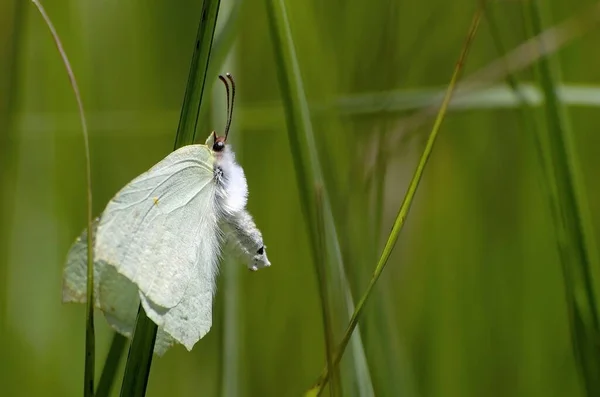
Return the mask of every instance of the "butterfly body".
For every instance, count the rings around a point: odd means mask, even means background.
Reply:
[[[226,142],[231,116],[228,100],[228,123],[225,135],[218,137],[214,131],[204,143],[185,146],[171,153],[147,171],[132,180],[110,200],[101,216],[94,224],[94,284],[96,300],[95,305],[104,311],[108,321],[117,331],[129,336],[133,329],[137,312],[137,305],[141,304],[149,318],[159,326],[155,351],[160,355],[176,341],[189,349],[210,330],[212,323],[212,305],[221,250],[224,240],[233,242],[251,270],[270,266],[261,234],[246,208],[248,196],[248,185],[242,168],[235,160],[235,154]],[[70,249],[64,274],[63,301],[80,301],[85,298],[86,271],[84,232]]]

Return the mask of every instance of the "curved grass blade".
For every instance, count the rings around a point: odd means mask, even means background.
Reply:
[[[353,302],[347,299],[348,287],[343,268],[339,243],[327,191],[324,183],[308,106],[294,46],[284,0],[266,0],[268,21],[277,65],[277,73],[286,119],[288,135],[301,203],[306,223],[313,261],[319,282],[319,271],[319,236],[317,216],[316,191],[317,186],[322,186],[323,213],[327,243],[327,269],[344,291],[342,301],[344,308],[352,308]],[[359,395],[374,395],[359,332],[353,340],[354,373],[358,387],[345,392]],[[327,284],[321,288],[330,288]],[[324,330],[326,336],[330,331]],[[324,327],[329,325],[325,322]]]
[[[204,0],[201,11],[201,15],[182,107],[181,114],[174,145],[175,150],[185,145],[193,143],[203,95],[213,39],[220,4],[220,0]],[[156,324],[149,319],[140,304],[126,366],[121,391],[121,397],[133,397],[144,396],[148,380],[157,328]]]
[[[468,53],[471,44],[477,31],[483,10],[481,8],[476,11],[460,55],[441,106],[423,152],[411,181],[409,187],[382,253],[367,289],[357,305],[346,332],[336,351],[333,364],[334,367],[339,363],[354,329],[357,325],[362,310],[386,264],[397,241],[400,232],[404,224],[426,165],[429,159],[442,122],[447,111],[450,100]],[[331,368],[327,366],[313,387],[306,392],[305,396],[318,396],[331,377]]]
[[[81,97],[74,73],[59,37],[50,19],[42,5],[38,0],[32,0],[32,2],[37,8],[47,26],[56,45],[67,72],[77,103],[82,128],[84,143],[86,173],[87,215],[87,230],[92,231],[92,193],[91,170],[89,140],[89,136]],[[85,356],[84,385],[84,396],[92,397],[94,393],[95,359],[94,301],[93,292],[93,259],[92,232],[87,233],[87,288],[86,321]]]
[[[600,395],[600,348],[598,344],[598,336],[600,332],[600,323],[594,287],[596,281],[599,264],[587,198],[584,188],[572,131],[566,108],[558,100],[556,84],[560,79],[560,65],[543,55],[538,64],[537,73],[545,98],[546,129],[538,129],[538,138],[542,146],[541,154],[549,200],[565,286],[565,292],[573,349],[584,388],[588,396]],[[524,5],[526,13],[529,17],[534,34],[538,34],[542,28],[542,8],[537,0]],[[543,43],[540,43],[539,53],[544,53]]]

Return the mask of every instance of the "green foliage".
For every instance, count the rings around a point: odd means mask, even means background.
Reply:
[[[585,24],[572,23],[579,33],[560,53],[562,73],[533,74],[539,63],[513,74],[529,107],[505,85],[473,93],[451,105],[398,242],[368,301],[342,361],[335,396],[584,396],[593,366],[574,354],[573,336],[587,344],[595,341],[591,291],[598,287],[589,230],[600,223],[600,189],[595,174],[599,159],[597,80],[597,14],[585,8],[588,2],[567,3],[553,0],[545,4],[553,12],[540,28],[548,28],[584,10]],[[471,1],[397,2],[333,2],[285,0],[290,30],[321,171],[320,185],[312,185],[311,171],[294,151],[306,150],[291,139],[281,88],[281,65],[274,51],[265,0],[249,0],[233,5],[238,15],[228,23],[236,37],[218,36],[205,85],[211,88],[224,55],[233,53],[238,94],[235,116],[236,149],[249,181],[249,207],[265,239],[273,267],[250,275],[242,268],[236,276],[237,370],[232,372],[238,396],[297,396],[306,391],[327,361],[324,322],[328,319],[334,348],[342,339],[350,314],[367,288],[433,121],[428,115],[411,131],[405,122],[406,117],[439,104],[476,5]],[[43,25],[28,10],[18,16],[16,0],[0,3],[0,44],[0,78],[0,185],[0,394],[10,396],[81,396],[84,306],[60,304],[61,269],[67,249],[86,223],[84,157],[75,103],[59,57]],[[77,76],[88,115],[95,215],[119,188],[170,152],[181,109],[202,2],[79,2],[64,0],[52,3],[52,16]],[[220,395],[227,380],[222,378],[224,322],[215,321],[212,331],[189,353],[180,347],[153,361],[147,396]],[[523,25],[522,2],[490,2],[496,27],[494,39],[484,18],[464,71],[465,78],[530,38],[529,19]],[[113,334],[99,315],[96,322],[97,378],[110,348]],[[227,308],[224,288],[215,294],[215,318],[225,317]],[[201,115],[198,135],[221,126]],[[563,203],[559,223],[551,216],[554,200]],[[573,328],[575,302],[581,306],[580,324]],[[218,109],[224,104],[205,95],[202,102]],[[558,248],[562,242],[572,254],[565,263]],[[536,147],[535,133],[546,134],[549,141]],[[552,197],[544,186],[548,173],[561,183],[550,181]],[[567,103],[570,120],[558,118]],[[335,230],[336,238],[322,238],[325,230]],[[124,368],[121,361],[115,382],[120,383]],[[244,266],[232,259],[223,266]],[[326,196],[330,209],[320,208]],[[572,177],[574,189],[563,184]]]

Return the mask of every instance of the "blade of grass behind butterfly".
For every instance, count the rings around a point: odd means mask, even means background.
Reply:
[[[41,4],[38,0],[32,0],[49,29],[65,67],[76,99],[82,128],[84,144],[86,177],[87,209],[87,222],[88,230],[92,230],[92,193],[91,168],[89,142],[89,138],[83,105],[78,86],[72,69],[59,37],[49,17]],[[87,274],[86,319],[85,354],[84,385],[84,396],[94,396],[95,358],[95,345],[93,279],[93,262],[92,233],[87,233]]]
[[[242,269],[231,256],[226,255],[221,270],[221,276],[220,280],[222,288],[223,306],[221,316],[220,356],[219,395],[225,397],[236,397],[241,395],[240,362],[240,330],[244,328],[241,323],[242,319],[239,313],[240,285],[240,278],[239,273]],[[222,3],[221,18],[227,16],[226,22],[216,28],[220,33],[216,42],[222,43],[215,50],[209,64],[209,76],[217,73],[217,65],[233,75],[237,75],[235,68],[237,64],[234,40],[236,36],[227,30],[235,28],[229,24],[237,19],[241,1],[231,1]],[[211,106],[211,119],[220,125],[225,125],[226,121],[224,107],[218,105],[226,103],[226,94],[219,83],[212,95],[213,101],[217,106]],[[243,153],[240,149],[243,136],[238,134],[237,123],[231,125],[228,142],[237,148],[236,157],[240,162],[243,158]],[[210,106],[202,106],[201,114]]]
[[[283,101],[288,133],[296,177],[299,188],[300,200],[307,225],[314,265],[319,265],[318,245],[318,233],[314,200],[317,196],[315,190],[316,186],[323,186],[324,217],[326,226],[328,253],[327,257],[331,264],[327,268],[337,267],[339,276],[344,274],[341,259],[339,243],[336,232],[326,188],[323,184],[323,180],[316,148],[315,138],[313,132],[307,104],[284,1],[280,0],[267,0],[268,22],[276,61],[281,96]],[[354,384],[344,388],[344,393],[361,393],[365,395],[372,395],[372,387],[369,380],[367,386],[364,379],[368,374],[364,358],[364,352],[358,351],[355,364],[354,378],[359,380],[360,390]],[[360,338],[357,334],[356,343],[360,343]],[[323,311],[328,303],[323,302]],[[346,284],[345,279],[341,279],[342,284]]]
[[[201,16],[195,42],[194,49],[177,132],[175,139],[174,149],[194,142],[195,134],[203,95],[213,39],[220,4],[220,0],[204,0],[201,11]],[[134,397],[145,395],[149,374],[156,335],[157,327],[146,315],[143,309],[140,305],[125,369],[121,392],[121,396]]]
[[[566,109],[559,101],[556,92],[556,83],[560,78],[560,65],[545,56],[540,59],[537,68],[537,77],[545,96],[546,129],[538,129],[539,140],[542,146],[543,163],[545,168],[545,176],[550,179],[547,184],[551,189],[550,201],[560,259],[562,267],[573,348],[584,388],[588,396],[600,395],[600,350],[597,343],[597,339],[600,329],[594,285],[598,279],[598,256],[594,241],[593,230],[590,220],[588,204],[578,160],[574,137]],[[544,9],[537,0],[523,5],[525,12],[529,18],[534,35],[541,32]]]
[[[358,323],[362,310],[386,264],[398,238],[400,232],[404,224],[424,170],[431,153],[442,122],[447,111],[452,94],[465,61],[479,24],[483,10],[479,8],[475,13],[460,55],[441,106],[429,136],[424,150],[411,181],[389,236],[366,291],[357,305],[344,337],[336,350],[333,365],[337,365],[343,354],[351,335]],[[305,396],[315,396],[319,395],[329,380],[331,370],[326,366],[314,385],[306,392]]]

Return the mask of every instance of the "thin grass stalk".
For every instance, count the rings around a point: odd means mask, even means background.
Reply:
[[[218,13],[221,0],[203,0],[202,10],[189,73],[178,127],[175,139],[174,150],[194,142],[202,100]],[[157,329],[157,325],[148,318],[140,304],[126,366],[121,391],[121,397],[136,397],[145,395],[150,369]]]
[[[84,141],[86,184],[87,208],[87,258],[86,325],[85,348],[84,391],[84,396],[89,397],[94,397],[95,357],[94,301],[93,266],[93,244],[92,221],[93,217],[92,210],[92,194],[91,165],[89,141],[89,137],[82,99],[79,90],[74,73],[71,66],[58,34],[44,8],[38,0],[32,0],[32,2],[37,8],[49,30],[66,69],[77,103]]]
[[[382,272],[397,241],[399,234],[403,227],[426,165],[430,157],[436,139],[448,108],[451,97],[467,57],[468,53],[481,19],[483,9],[479,8],[475,13],[464,44],[436,119],[427,141],[425,148],[409,185],[408,190],[395,221],[392,229],[367,289],[357,305],[346,332],[336,351],[333,366],[339,363],[354,329],[357,325],[364,306]],[[313,387],[306,392],[305,396],[315,396],[320,394],[330,378],[331,369],[326,366],[323,372]]]
[[[546,55],[540,59],[537,69],[537,74],[546,99],[547,130],[538,131],[544,151],[544,163],[551,190],[550,201],[563,276],[574,353],[583,385],[588,396],[600,396],[600,349],[597,342],[597,338],[600,332],[600,323],[594,287],[594,277],[599,268],[599,261],[590,220],[587,198],[583,184],[572,130],[566,108],[560,104],[556,91],[556,84],[560,77],[560,66],[558,62],[553,63]],[[536,0],[524,5],[535,35],[542,30],[542,7]],[[540,53],[544,52],[543,43],[540,43]]]

